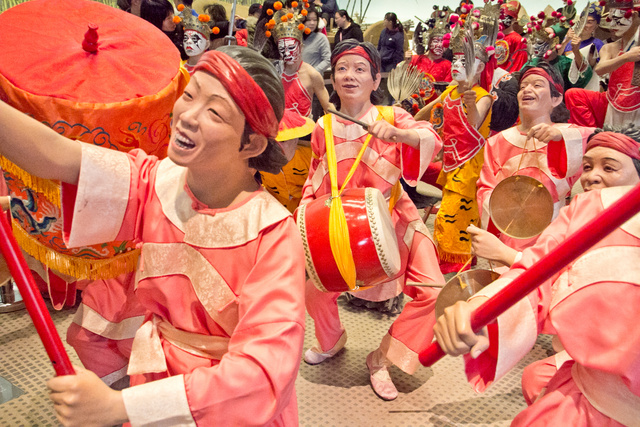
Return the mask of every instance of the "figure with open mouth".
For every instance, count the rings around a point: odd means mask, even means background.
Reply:
[[[129,422],[133,425],[298,425],[294,385],[300,363],[304,334],[304,257],[300,237],[289,212],[260,186],[255,171],[278,171],[287,160],[274,139],[284,110],[284,95],[279,77],[270,62],[249,48],[228,46],[203,54],[184,93],[175,103],[167,158],[161,161],[137,149],[125,154],[72,140],[0,102],[0,153],[33,174],[62,181],[64,222],[70,246],[114,240],[116,236],[138,242],[142,249],[136,279],[135,293],[146,310],[144,322],[135,334],[128,370],[132,386],[121,391],[112,390],[92,372],[76,366],[76,375],[54,377],[47,383],[59,420],[65,425],[111,425]]]
[[[391,239],[397,240],[399,276],[371,288],[354,292],[357,297],[373,301],[384,301],[396,296],[403,291],[414,299],[407,303],[378,348],[368,355],[366,359],[373,391],[384,400],[393,400],[399,395],[387,368],[394,364],[407,373],[413,373],[418,367],[418,352],[432,337],[429,324],[435,320],[434,310],[437,291],[432,288],[405,286],[405,282],[445,283],[438,267],[437,257],[431,237],[416,208],[400,184],[400,176],[411,185],[415,185],[443,144],[429,123],[415,121],[410,114],[398,107],[376,107],[375,103],[380,101],[381,62],[378,52],[371,43],[346,40],[337,45],[332,54],[332,81],[336,92],[332,99],[341,113],[365,123],[367,128],[332,114],[324,116],[317,124],[312,135],[313,157],[308,179],[303,189],[303,196],[297,219],[300,226],[300,210],[326,196],[332,194],[332,180],[340,188],[346,183],[346,189],[373,187],[381,192],[380,198],[384,203],[381,209],[389,217]],[[346,345],[347,335],[339,317],[337,301],[340,292],[322,292],[310,279],[306,286],[306,309],[314,320],[317,343],[305,352],[304,360],[310,364],[318,364],[336,355]]]
[[[183,64],[187,71],[192,74],[198,61],[209,48],[210,44],[211,29],[208,23],[210,19],[209,15],[202,14],[195,17],[191,9],[182,5],[178,9],[181,13],[181,17],[176,18],[182,27],[184,36],[183,43],[184,50],[188,58]]]

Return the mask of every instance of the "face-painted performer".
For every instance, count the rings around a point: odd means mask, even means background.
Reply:
[[[388,367],[394,364],[407,373],[413,373],[418,365],[417,352],[423,343],[431,340],[430,319],[434,319],[433,304],[437,293],[427,288],[404,287],[406,280],[434,280],[439,284],[444,280],[438,268],[436,251],[414,205],[398,185],[401,176],[411,185],[415,185],[443,143],[427,122],[416,122],[410,114],[399,108],[391,107],[377,108],[374,104],[379,101],[380,59],[378,51],[372,44],[347,40],[337,45],[332,54],[332,80],[336,93],[335,102],[341,112],[370,124],[367,131],[358,125],[333,115],[328,115],[318,122],[312,136],[313,157],[308,180],[305,184],[301,206],[311,203],[317,198],[331,193],[331,178],[325,166],[327,160],[325,129],[333,140],[337,160],[337,184],[340,188],[364,143],[368,140],[367,153],[362,158],[346,187],[375,187],[382,192],[390,204],[395,235],[399,244],[402,276],[398,279],[357,293],[357,297],[374,301],[383,301],[395,296],[403,289],[414,299],[407,303],[378,348],[367,357],[371,384],[377,395],[386,400],[396,399],[398,392],[389,376]],[[305,353],[305,361],[310,364],[318,364],[335,355],[345,346],[347,335],[340,321],[336,302],[339,292],[321,292],[311,281],[307,282],[306,304],[308,312],[314,320],[317,343]]]
[[[31,173],[62,181],[70,246],[117,237],[136,239],[143,247],[135,291],[147,312],[134,340],[128,368],[132,386],[119,392],[108,387],[93,373],[77,366],[77,375],[57,377],[48,382],[51,398],[63,424],[88,425],[114,425],[129,421],[133,425],[296,424],[298,419],[294,388],[304,336],[304,296],[300,284],[304,279],[304,257],[300,237],[289,212],[261,188],[254,171],[278,171],[287,160],[274,140],[284,108],[284,96],[278,77],[269,61],[248,48],[228,46],[203,54],[181,98],[175,103],[168,158],[161,161],[137,149],[127,154],[69,140],[27,116],[0,103],[0,152]],[[219,230],[215,233],[205,233],[201,230]]]
[[[508,51],[508,59],[499,66],[509,72],[515,72],[520,70],[527,60],[526,44],[522,42],[522,37],[518,32],[514,30],[514,25],[518,18],[521,7],[520,3],[516,0],[512,0],[502,4],[500,14],[501,30],[505,36],[504,39],[508,48],[504,48]]]
[[[486,287],[467,302],[459,302],[454,309],[439,319],[435,329],[438,341],[444,350],[451,355],[470,354],[465,356],[467,379],[479,393],[507,372],[531,349],[543,324],[551,324],[565,349],[566,357],[557,365],[553,357],[536,362],[526,368],[523,374],[523,393],[530,406],[513,419],[513,425],[558,425],[569,421],[573,425],[633,425],[640,417],[639,372],[635,367],[639,362],[640,333],[629,327],[635,320],[635,307],[640,301],[640,288],[636,282],[640,271],[632,260],[636,260],[640,251],[640,216],[636,216],[614,231],[537,289],[497,318],[490,338],[477,336],[468,328],[470,313],[491,295],[531,268],[534,264],[607,208],[640,181],[637,168],[640,164],[640,143],[624,133],[638,137],[637,129],[618,129],[621,133],[607,131],[594,134],[589,140],[583,164],[592,175],[601,161],[609,162],[607,167],[617,169],[618,178],[606,185],[575,196],[571,202],[539,237],[535,245],[523,251],[521,260],[495,282]],[[591,176],[586,182],[601,179]],[[600,175],[614,173],[601,170]],[[603,160],[602,154],[612,160]]]
[[[202,14],[197,17],[193,15],[192,10],[188,7],[179,7],[182,16],[177,18],[183,27],[184,33],[183,46],[185,51],[189,58],[184,65],[188,72],[192,74],[198,61],[209,48],[210,44],[211,29],[208,23],[210,19],[209,15]]]

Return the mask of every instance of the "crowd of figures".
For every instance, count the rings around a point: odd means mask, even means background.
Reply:
[[[397,315],[388,332],[366,358],[373,393],[387,401],[399,396],[388,368],[394,365],[410,375],[420,367],[419,354],[435,341],[450,355],[465,355],[465,372],[474,389],[480,392],[506,373],[532,348],[538,333],[553,334],[557,354],[527,367],[521,383],[529,407],[515,418],[512,425],[637,425],[640,418],[640,331],[632,327],[640,300],[640,217],[634,217],[477,334],[469,327],[472,312],[640,182],[640,79],[636,78],[640,5],[630,0],[588,3],[580,12],[570,0],[560,9],[527,16],[518,1],[460,4],[456,11],[435,6],[415,29],[411,50],[405,50],[405,29],[395,12],[386,13],[377,46],[364,40],[362,28],[333,0],[289,0],[251,4],[246,17],[228,17],[223,6],[214,3],[197,12],[189,1],[118,0],[118,7],[157,26],[179,51],[185,88],[175,97],[166,159],[136,149],[126,152],[77,143],[3,101],[0,105],[0,154],[27,173],[62,182],[61,214],[65,243],[71,247],[129,240],[141,251],[136,272],[81,283],[82,300],[66,338],[84,363],[73,376],[58,376],[46,382],[59,420],[63,425],[298,425],[295,382],[301,360],[313,366],[333,357],[349,343],[336,300],[346,291],[351,302]],[[511,177],[529,177],[548,194],[550,223],[531,236],[514,235],[499,221],[492,195],[500,184]],[[444,274],[464,271],[475,264],[478,256],[489,260],[502,276],[466,301],[456,302],[437,319],[435,309]],[[413,94],[383,107],[382,76],[400,69],[421,75]],[[443,198],[437,208],[433,237],[419,212],[420,196],[412,189],[421,181],[441,189]],[[304,351],[305,312],[312,318],[316,343]],[[585,191],[571,199],[572,189],[579,181]],[[372,235],[354,243],[362,230]],[[366,205],[365,215],[351,212]]]

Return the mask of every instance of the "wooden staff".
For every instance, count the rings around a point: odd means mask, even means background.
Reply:
[[[490,323],[516,303],[577,258],[640,211],[640,183],[629,192],[586,224],[553,250],[546,255],[474,311],[471,315],[470,323],[473,331],[477,332]],[[430,366],[444,356],[445,354],[437,342],[433,342],[428,348],[419,354],[419,359],[422,365]]]
[[[61,339],[49,314],[48,310],[32,276],[20,249],[13,235],[10,223],[5,215],[0,214],[0,250],[5,259],[10,272],[17,285],[26,307],[53,366],[57,375],[73,375],[75,372],[65,351]]]

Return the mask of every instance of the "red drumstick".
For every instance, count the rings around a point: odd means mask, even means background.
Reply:
[[[553,250],[543,257],[495,295],[479,307],[472,313],[470,323],[473,331],[477,332],[490,323],[516,303],[581,255],[640,211],[640,183],[629,192],[586,224]],[[425,350],[419,354],[419,359],[422,365],[429,367],[445,355],[438,343],[434,342]]]
[[[28,312],[33,322],[57,375],[73,375],[75,372],[65,351],[61,339],[49,314],[48,310],[31,274],[24,258],[12,232],[10,223],[5,215],[0,214],[0,250],[5,259],[11,274],[17,285]]]

